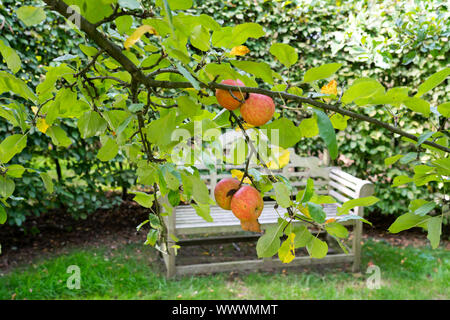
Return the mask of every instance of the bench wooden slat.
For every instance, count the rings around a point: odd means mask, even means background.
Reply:
[[[330,171],[330,178],[332,174],[348,181],[353,184],[358,185],[359,185],[364,181],[347,173],[338,168],[332,168]]]
[[[346,195],[352,199],[358,198],[357,197],[356,192],[342,185],[331,180],[329,182],[329,186],[335,189],[341,193],[345,195]]]
[[[309,257],[297,257],[288,264],[283,264],[278,258],[268,259],[250,260],[236,261],[189,265],[185,266],[177,266],[176,275],[185,275],[203,273],[207,273],[226,272],[238,270],[242,271],[251,270],[258,270],[268,268],[289,267],[322,264],[351,262],[353,259],[353,254],[332,254],[334,255],[329,255],[321,259],[312,259]]]
[[[351,199],[346,197],[345,196],[338,192],[334,190],[330,190],[329,193],[329,195],[333,197],[337,200],[343,203],[344,202],[345,202]]]

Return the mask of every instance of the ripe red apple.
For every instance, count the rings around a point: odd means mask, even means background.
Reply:
[[[215,199],[218,205],[223,209],[230,210],[231,206],[231,199],[234,194],[233,190],[237,191],[239,189],[240,181],[234,178],[225,178],[218,182],[214,190]]]
[[[234,96],[240,100],[238,100],[237,100],[232,96],[228,90],[216,89],[216,97],[218,101],[219,104],[223,107],[229,110],[234,110],[240,107],[242,102],[238,101],[241,100],[242,101],[245,99],[243,94],[241,92],[237,91],[232,91]],[[224,80],[220,83],[223,84],[237,86],[244,86],[243,82],[239,80],[234,81],[236,80],[227,79],[229,80]]]
[[[266,123],[272,118],[275,111],[275,105],[273,100],[269,97],[261,94],[251,93],[249,97],[241,107],[240,111],[243,118],[246,122],[254,126],[260,126]]]
[[[233,196],[231,200],[231,209],[234,215],[241,221],[241,225],[242,229],[246,231],[261,232],[260,225],[257,219],[260,216],[264,206],[263,198],[261,196],[260,192],[252,186],[247,185],[241,187]]]

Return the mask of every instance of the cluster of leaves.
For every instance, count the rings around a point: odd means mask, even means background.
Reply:
[[[27,147],[20,156],[12,158],[11,163],[30,169],[23,172],[22,179],[16,180],[16,191],[9,210],[9,224],[22,225],[28,215],[37,215],[52,209],[64,209],[76,218],[83,217],[99,208],[111,208],[119,202],[120,198],[105,199],[102,188],[106,186],[114,188],[121,187],[125,189],[135,183],[135,177],[127,162],[123,164],[124,158],[119,156],[115,162],[105,164],[96,157],[97,153],[98,138],[82,139],[74,121],[70,119],[64,119],[61,124],[67,132],[69,148],[59,148],[52,143],[52,137],[39,132],[46,129],[45,125],[32,130],[33,134],[27,135]],[[63,18],[50,11],[44,13],[42,8],[32,19],[44,18],[43,23],[31,26],[20,19],[28,16],[30,11],[26,6],[36,2],[30,1],[3,0],[0,4],[0,55],[6,63],[0,65],[0,70],[11,70],[17,78],[21,79],[32,89],[38,86],[46,72],[45,66],[56,65],[61,58],[76,54],[80,51],[78,46],[83,40],[71,36]],[[29,127],[22,112],[24,100],[16,97],[12,100],[10,94],[4,93],[0,99],[0,138],[2,142],[7,136],[25,132]],[[44,197],[45,189],[39,172],[49,172],[50,181],[54,186],[52,194]],[[42,124],[41,119],[37,119],[37,125]]]
[[[328,251],[327,245],[304,227],[296,228],[295,221],[306,223],[339,239],[349,236],[344,224],[349,221],[368,222],[360,216],[349,213],[352,208],[371,205],[379,200],[373,196],[342,202],[335,220],[327,220],[322,204],[337,201],[332,198],[318,195],[311,180],[307,180],[305,190],[295,190],[282,174],[274,175],[267,164],[271,161],[279,163],[283,150],[294,146],[300,141],[319,136],[326,146],[333,160],[339,155],[335,129],[344,130],[348,117],[363,120],[397,133],[415,146],[423,156],[415,158],[424,163],[416,166],[416,186],[438,181],[445,189],[449,176],[447,122],[449,106],[446,102],[434,108],[422,96],[442,83],[450,73],[450,68],[446,68],[431,76],[416,89],[401,86],[388,89],[373,78],[364,77],[354,80],[339,97],[336,81],[330,81],[342,67],[341,63],[321,63],[303,72],[300,83],[292,82],[289,76],[299,63],[298,51],[288,44],[277,42],[268,46],[268,51],[276,60],[280,72],[274,71],[268,63],[253,61],[243,56],[249,52],[245,45],[250,38],[259,39],[266,35],[264,28],[255,22],[232,26],[222,25],[208,15],[189,14],[183,11],[192,8],[193,2],[184,0],[159,0],[155,6],[135,0],[71,1],[45,0],[47,4],[67,18],[71,17],[67,5],[75,5],[85,19],[74,32],[85,36],[85,42],[79,45],[82,55],[64,55],[46,70],[45,79],[33,90],[26,83],[9,72],[0,72],[0,94],[8,93],[25,101],[17,111],[19,121],[7,120],[20,132],[7,136],[0,145],[1,176],[0,189],[3,204],[7,205],[15,189],[14,179],[20,179],[25,169],[9,162],[27,148],[28,135],[44,133],[57,148],[68,148],[72,143],[63,120],[72,119],[82,139],[99,138],[100,144],[96,157],[105,163],[123,155],[136,167],[137,184],[153,192],[134,191],[136,201],[150,210],[149,219],[138,227],[149,224],[147,243],[163,251],[168,250],[169,238],[176,241],[174,235],[168,234],[164,219],[182,201],[188,202],[202,218],[211,222],[210,207],[214,203],[197,167],[208,158],[210,167],[221,168],[227,163],[255,163],[260,167],[250,172],[255,185],[263,194],[273,191],[276,202],[282,209],[278,226],[265,234],[258,243],[259,256],[273,256],[275,246],[281,261],[286,262],[293,260],[295,247],[305,246],[312,257],[323,258]],[[259,128],[246,128],[237,110],[216,112],[217,101],[213,93],[217,89],[229,89],[264,94],[279,100],[278,112],[272,121]],[[431,121],[431,115],[438,118],[440,125],[429,132],[415,135],[356,112],[370,106],[386,107],[394,122],[397,115],[419,114]],[[419,224],[394,223],[392,231],[418,226],[427,228],[433,245],[437,246],[443,217],[447,211],[444,198],[434,203],[443,209],[440,213],[428,209],[431,205],[422,201],[412,204],[413,215],[434,220],[420,220]],[[19,9],[28,11],[21,19],[28,25],[38,24],[46,17],[43,8],[26,6]],[[213,151],[220,148],[220,138],[238,125],[237,138],[233,143],[230,154],[218,154]],[[303,116],[299,126],[284,116],[284,110],[294,110]],[[219,84],[222,79],[240,79],[246,87],[232,87]],[[53,184],[47,172],[40,172],[41,177],[48,191],[52,192]],[[4,55],[6,63],[14,74],[13,55]],[[277,129],[278,139],[264,133],[264,129]],[[263,152],[273,146],[280,151],[277,155]],[[2,205],[0,223],[6,220],[6,213]],[[405,155],[400,161],[406,164],[413,156]],[[270,90],[257,88],[262,81]]]

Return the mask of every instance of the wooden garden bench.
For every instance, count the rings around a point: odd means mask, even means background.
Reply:
[[[316,157],[299,157],[291,148],[290,161],[282,170],[274,171],[281,174],[290,180],[294,188],[301,189],[305,188],[307,178],[313,178],[316,193],[333,196],[338,202],[324,207],[328,219],[336,216],[337,208],[342,203],[349,200],[372,195],[375,189],[371,182],[357,178],[336,167],[329,167]],[[336,263],[353,263],[352,271],[359,271],[361,255],[362,223],[359,219],[343,222],[353,226],[353,237],[351,250],[347,253],[328,254],[324,259],[315,259],[308,257],[296,257],[290,264],[282,264],[278,257],[240,261],[206,263],[186,265],[177,265],[174,249],[169,249],[169,255],[163,254],[164,262],[167,269],[167,277],[171,277],[181,275],[250,270],[291,266]],[[165,218],[169,233],[177,236],[192,235],[201,236],[194,239],[186,240],[198,244],[212,240],[216,242],[237,242],[243,237],[235,236],[236,232],[242,231],[240,222],[230,211],[224,210],[217,206],[211,206],[211,215],[214,222],[208,222],[199,216],[190,205],[181,205],[173,209],[173,214]],[[213,192],[217,182],[224,178],[231,176],[230,171],[234,169],[244,170],[244,166],[226,165],[224,173],[218,173],[214,171],[209,172],[205,170],[202,176],[211,192],[211,196],[214,198]],[[259,219],[262,230],[277,223],[279,216],[274,207],[275,201],[265,201],[263,212]],[[356,207],[349,213],[363,216],[364,211],[363,207]],[[211,237],[212,234],[234,233],[233,235],[217,237]],[[183,248],[183,240],[177,243]]]

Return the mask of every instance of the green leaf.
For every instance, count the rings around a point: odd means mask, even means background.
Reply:
[[[305,190],[299,191],[296,197],[297,202],[301,203],[305,203],[310,201],[314,194],[314,180],[308,177],[306,185]]]
[[[57,146],[67,147],[72,144],[72,140],[68,137],[66,133],[61,127],[57,126],[53,126],[49,128],[48,128],[45,134],[51,138],[53,143]]]
[[[267,83],[272,84],[274,83],[272,75],[272,71],[270,67],[267,63],[263,62],[258,62],[238,60],[231,60],[232,65],[239,69],[251,74]]]
[[[0,145],[0,161],[5,164],[9,162],[15,155],[19,153],[26,147],[27,143],[27,135],[15,134],[10,136],[9,136],[2,141]]]
[[[236,25],[233,29],[231,38],[232,40],[228,47],[229,48],[240,45],[246,42],[249,37],[257,39],[265,35],[265,33],[261,25],[254,23],[245,23],[243,24]]]
[[[395,177],[392,183],[392,187],[397,187],[401,185],[409,183],[413,181],[413,179],[405,175],[400,175]]]
[[[39,7],[39,8],[31,6],[23,6],[16,10],[16,13],[19,19],[28,27],[33,26],[39,24],[46,18],[46,14],[43,8]]]
[[[445,102],[447,103],[440,104],[437,108],[438,112],[444,117],[449,118],[450,116],[450,102]]]
[[[192,204],[192,207],[195,209],[196,213],[206,221],[209,222],[213,222],[213,219],[210,214],[210,208],[209,204],[201,204],[195,205],[197,204]]]
[[[326,214],[322,206],[321,205],[310,202],[307,203],[309,213],[312,219],[318,223],[324,223],[326,219]]]
[[[417,142],[417,146],[421,145],[424,142],[431,137],[434,133],[435,132],[428,131],[430,132],[426,132],[420,135]]]
[[[403,155],[396,155],[385,159],[384,161],[386,166],[392,165],[392,164],[396,163],[399,159],[403,157]]]
[[[330,120],[334,128],[340,130],[345,130],[347,127],[347,121],[349,118],[348,116],[344,116],[338,113],[334,114],[330,117]]]
[[[164,0],[164,2],[167,1],[168,5],[170,5],[170,9],[173,10],[186,10],[191,8],[193,4],[193,2],[192,0]],[[156,3],[157,5],[161,7],[162,5],[162,0],[157,0]]]
[[[347,238],[349,233],[348,234],[348,230],[342,225],[338,223],[334,222],[332,223],[326,224],[325,228],[328,233],[333,236],[340,238]]]
[[[282,234],[282,229],[284,226],[284,224],[277,224],[279,225],[270,226],[266,229],[264,235],[259,238],[256,246],[257,254],[259,258],[270,257],[274,256],[278,251],[281,242],[280,238]]]
[[[411,110],[422,114],[428,117],[430,114],[430,103],[422,99],[414,97],[410,98],[408,98],[403,101],[403,104],[406,106]]]
[[[108,139],[104,145],[102,146],[97,155],[97,158],[101,160],[102,161],[107,161],[111,160],[117,155],[118,151],[118,147],[117,143],[114,139],[108,138]]]
[[[429,240],[432,248],[434,249],[438,248],[440,242],[440,238],[442,230],[442,218],[438,217],[433,217],[428,221],[427,225],[428,233],[427,237]]]
[[[3,198],[9,198],[13,193],[15,189],[15,184],[13,180],[7,177],[3,176],[0,175],[0,197]]]
[[[416,159],[418,154],[415,152],[410,152],[400,159],[400,163],[402,164],[406,164]]]
[[[395,87],[389,90],[388,92],[384,93],[384,88],[379,88],[374,94],[370,96],[365,98],[361,98],[354,102],[360,105],[371,104],[378,105],[390,104],[398,107],[400,103],[404,101],[409,99],[408,95],[410,88],[406,87]]]
[[[341,68],[342,64],[338,63],[332,63],[328,64],[325,64],[318,67],[315,67],[310,69],[305,72],[303,79],[304,82],[307,83],[322,79],[326,79],[330,77],[340,68]]]
[[[149,223],[149,220],[145,220],[136,227],[136,231],[137,231],[139,232],[142,227],[146,224]]]
[[[317,119],[314,117],[310,118],[308,118],[301,121],[299,127],[302,137],[309,138],[316,137],[319,133],[319,129],[317,123]]]
[[[282,64],[289,68],[291,66],[295,64],[298,60],[298,55],[295,49],[289,45],[288,44],[280,43],[274,43],[270,48],[270,53],[276,57]]]
[[[147,235],[147,238],[145,242],[144,243],[145,245],[149,245],[154,246],[156,243],[158,238],[158,234],[159,234],[158,230],[154,229],[150,229]]]
[[[97,112],[93,111],[88,111],[81,116],[78,121],[78,128],[83,139],[85,139],[94,136],[100,135],[105,131],[107,127],[107,123]]]
[[[166,12],[168,18],[168,22],[170,27],[172,31],[173,34],[175,30],[174,27],[173,20],[173,16],[170,4],[169,5],[169,0],[163,0],[164,7],[164,11]],[[159,3],[161,2],[159,1],[158,1]]]
[[[134,195],[136,196],[132,199],[136,202],[143,207],[148,208],[152,208],[154,197],[153,195],[150,195],[144,192],[135,191],[130,193],[136,194]]]
[[[0,39],[0,53],[5,61],[8,67],[13,73],[17,73],[21,68],[21,60],[19,56],[14,49],[13,49],[8,46]]]
[[[227,63],[220,63],[222,64],[214,63],[210,63],[206,65],[204,69],[206,73],[210,75],[212,80],[215,76],[219,76],[218,81],[224,79],[238,79],[239,77],[239,73],[235,70]]]
[[[380,200],[379,199],[373,196],[368,196],[370,197],[364,197],[347,201],[340,207],[337,210],[337,214],[340,215],[348,214],[349,210],[350,210],[356,207],[363,206],[370,206],[378,202]]]
[[[389,227],[388,231],[392,233],[397,233],[402,231],[408,229],[419,226],[430,218],[429,216],[420,216],[410,212],[407,212],[409,213],[404,214],[397,218],[393,224]]]
[[[192,45],[196,48],[202,51],[208,51],[210,48],[209,42],[210,40],[210,36],[209,32],[205,27],[201,25],[198,25],[193,28],[190,39]]]
[[[368,99],[378,94],[383,94],[385,90],[383,86],[377,81],[373,79],[369,78],[362,78],[355,81],[343,95],[341,99],[343,104],[348,104],[354,101],[358,105],[363,105],[369,103]]]
[[[450,158],[441,158],[443,159],[438,159],[431,162],[438,167],[442,172],[441,174],[446,175],[450,175]]]
[[[41,178],[47,191],[50,193],[53,193],[54,189],[53,181],[52,180],[50,176],[45,172],[41,172],[40,175]]]
[[[15,178],[19,178],[22,177],[23,174],[25,170],[26,169],[22,166],[17,164],[13,164],[9,166],[8,165],[6,174],[11,177]]]
[[[176,110],[171,110],[168,114],[157,120],[152,121],[146,128],[148,138],[150,142],[159,146],[162,147],[166,146],[172,142],[172,134],[176,127]]]
[[[174,63],[176,67],[180,72],[193,86],[196,90],[201,90],[201,88],[199,82],[193,77],[191,73],[180,64],[176,62],[174,62]]]
[[[329,151],[330,155],[333,160],[337,158],[338,154],[338,148],[337,144],[335,131],[331,122],[327,115],[323,111],[318,109],[314,109],[314,111],[317,116],[317,122],[319,129],[319,133],[321,137],[325,142]]]
[[[34,93],[25,83],[25,82],[8,73],[4,71],[0,71],[0,94],[7,92],[11,92],[20,96],[33,102],[37,102],[37,98]]]
[[[328,251],[328,247],[327,243],[315,237],[313,237],[306,247],[309,254],[312,258],[316,258],[319,259],[323,258],[327,255]]]
[[[267,136],[271,144],[277,145],[285,149],[292,147],[301,140],[302,134],[301,130],[290,120],[286,118],[281,118],[271,122],[261,127],[262,132],[264,132],[264,134],[267,129]]]
[[[415,214],[420,216],[424,216],[427,214],[436,207],[436,203],[432,202],[426,202],[426,203],[422,205],[413,212]]]
[[[339,217],[338,216],[338,221],[341,222],[352,220],[361,220],[361,221],[370,225],[372,225],[372,223],[358,215],[344,215]]]
[[[289,207],[291,204],[290,195],[290,191],[286,184],[282,182],[278,182],[272,185],[275,191],[275,195],[277,203],[282,207],[285,208]]]
[[[303,247],[305,246],[312,240],[313,236],[310,232],[306,226],[302,225],[300,226],[294,226],[294,228],[292,232],[296,234],[296,236],[294,242],[294,247],[297,248]]]
[[[5,223],[7,219],[7,215],[6,211],[4,207],[0,205],[0,224],[4,224]],[[0,252],[1,254],[1,250]]]
[[[418,98],[427,92],[431,90],[437,86],[447,78],[450,74],[450,67],[448,67],[444,69],[437,72],[431,76],[423,83],[418,87],[418,91],[414,97]]]
[[[115,19],[115,23],[118,31],[120,34],[123,34],[130,30],[131,26],[132,27],[133,22],[133,18],[134,17],[125,15],[126,16],[121,16]]]
[[[191,176],[187,176],[190,181],[192,188],[192,195],[194,200],[199,204],[209,204],[211,199],[209,193],[204,181],[199,177],[192,175]],[[184,180],[183,183],[184,185]]]
[[[188,117],[190,117],[198,115],[201,110],[201,105],[197,104],[193,99],[188,96],[181,96],[177,98],[177,100],[178,108],[180,112]]]

